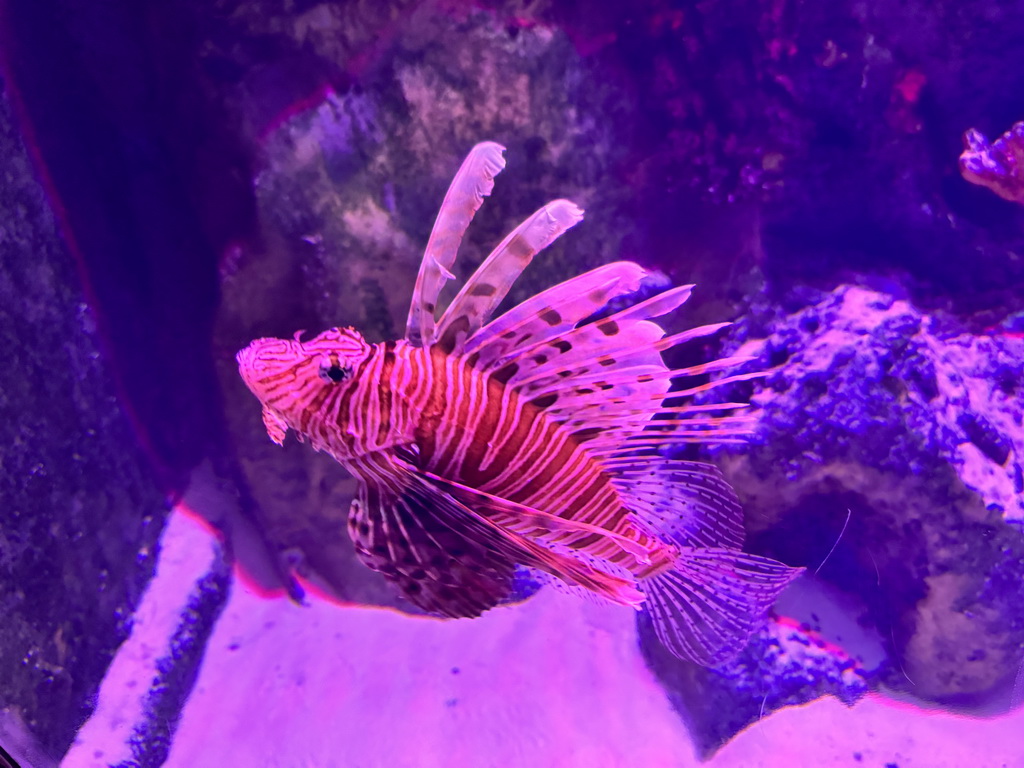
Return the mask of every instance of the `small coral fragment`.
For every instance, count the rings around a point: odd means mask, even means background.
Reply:
[[[964,135],[965,148],[959,159],[961,172],[965,180],[988,188],[1004,199],[1024,204],[1024,121],[1016,123],[1005,133],[990,144],[985,136],[975,129],[968,130]]]

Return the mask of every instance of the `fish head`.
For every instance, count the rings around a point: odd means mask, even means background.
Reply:
[[[280,444],[287,428],[299,429],[303,414],[325,399],[321,395],[324,388],[353,386],[353,371],[370,356],[370,348],[360,334],[351,328],[331,328],[306,341],[301,340],[301,330],[291,339],[269,338],[256,339],[237,353],[236,358],[243,381],[264,406],[264,419],[272,439]]]

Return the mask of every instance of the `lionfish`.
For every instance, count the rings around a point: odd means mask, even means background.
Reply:
[[[668,405],[721,383],[751,377],[743,373],[684,390],[670,391],[673,380],[729,368],[737,357],[671,371],[662,359],[663,351],[718,330],[726,324],[708,325],[668,336],[654,320],[685,303],[694,286],[676,287],[610,314],[609,303],[627,303],[647,272],[627,260],[608,264],[543,291],[494,319],[490,318],[534,256],[582,219],[583,211],[567,199],[549,202],[516,228],[487,257],[437,319],[437,303],[466,229],[505,164],[502,145],[485,141],[472,149],[448,189],[427,245],[415,285],[404,340],[370,344],[353,328],[331,328],[309,340],[258,338],[236,355],[242,378],[263,405],[263,420],[271,440],[281,445],[289,429],[336,459],[359,481],[347,527],[360,561],[393,582],[411,602],[433,615],[471,618],[511,598],[517,568],[526,567],[552,582],[647,612],[660,641],[676,656],[705,665],[719,665],[744,647],[782,589],[803,570],[741,551],[744,532],[741,509],[733,491],[713,465],[664,457],[671,446],[736,435],[735,417],[720,415],[738,403]]]

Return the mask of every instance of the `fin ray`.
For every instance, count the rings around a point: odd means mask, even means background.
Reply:
[[[494,361],[508,355],[512,350],[546,340],[570,331],[587,318],[601,310],[611,300],[637,291],[647,272],[635,263],[623,261],[608,264],[562,282],[524,301],[480,329],[467,340],[463,352],[475,355],[479,368],[489,369]]]
[[[418,515],[440,521],[445,527],[461,535],[468,542],[482,544],[501,561],[513,565],[517,563],[547,572],[573,585],[585,587],[615,603],[636,606],[644,599],[632,581],[609,573],[584,558],[564,553],[504,527],[480,514],[454,497],[417,468],[400,457],[401,449],[394,449],[365,455],[360,459],[358,473],[365,477],[378,478],[383,486],[397,489],[396,495],[406,503],[414,505]]]
[[[515,566],[485,539],[465,536],[458,528],[457,522],[448,518],[443,510],[424,510],[411,498],[388,498],[381,491],[361,483],[360,491],[350,510],[349,531],[359,558],[367,567],[382,574],[397,587],[408,600],[427,612],[452,617],[474,617],[508,599],[511,594]],[[452,557],[452,552],[459,552],[459,558]]]
[[[645,607],[660,641],[674,656],[707,666],[716,666],[732,658],[742,650],[765,618],[780,592],[803,572],[803,568],[792,568],[773,560],[729,549],[714,548],[710,549],[682,549],[674,570],[657,575],[640,584],[648,598]]]
[[[510,531],[545,542],[551,535],[575,534],[581,536],[598,536],[605,540],[613,541],[615,545],[633,555],[638,563],[645,564],[650,562],[648,551],[638,542],[608,529],[544,512],[452,481],[446,480],[430,473],[423,472],[433,481],[471,508]]]
[[[745,537],[743,511],[735,492],[715,465],[700,462],[660,459],[656,457],[645,457],[639,469],[614,469],[612,482],[635,515],[650,529],[683,547],[742,549]]]
[[[466,340],[479,330],[505,297],[513,284],[536,255],[583,218],[583,211],[570,201],[559,199],[546,204],[513,230],[490,254],[467,281],[445,312],[437,326],[437,341],[446,351],[458,353],[463,350]]]
[[[470,222],[486,196],[490,195],[493,189],[495,176],[504,168],[503,146],[494,142],[482,142],[472,148],[457,172],[445,196],[426,247],[415,285],[406,327],[406,340],[414,346],[428,346],[435,339],[435,314],[437,302],[444,284],[452,277],[451,269],[455,261],[459,246]]]

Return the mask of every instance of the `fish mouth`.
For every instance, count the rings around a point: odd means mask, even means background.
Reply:
[[[245,377],[246,370],[251,366],[256,354],[254,347],[255,342],[253,342],[236,352],[235,356],[235,360],[243,377]]]
[[[255,342],[251,342],[250,344],[236,352],[235,357],[236,363],[241,367],[242,367],[249,363],[254,355],[253,347]]]
[[[240,376],[250,390],[255,391],[257,362],[261,346],[261,340],[258,339],[251,342],[245,347],[241,349],[235,354],[235,358],[238,368]]]
[[[261,398],[266,380],[288,369],[301,361],[301,349],[296,341],[268,337],[255,339],[235,354],[240,376],[252,392]]]

